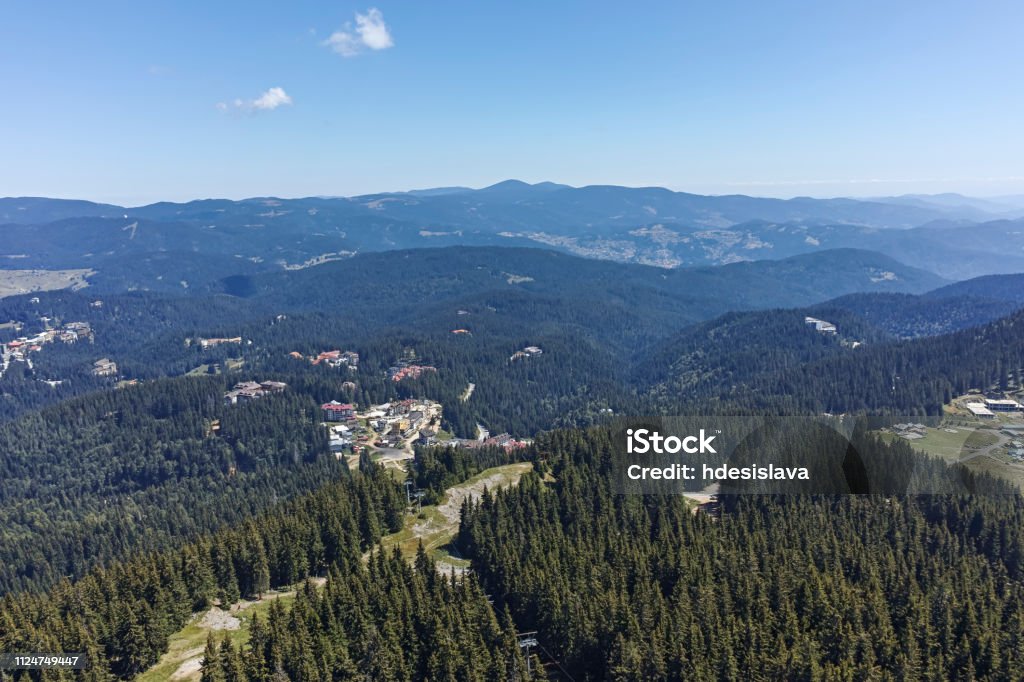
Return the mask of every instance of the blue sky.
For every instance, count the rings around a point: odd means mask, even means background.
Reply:
[[[340,195],[447,185],[483,186],[506,178],[586,184],[654,185],[711,194],[850,196],[950,191],[987,196],[1024,193],[1024,91],[1022,87],[1024,2],[988,2],[617,2],[192,2],[0,3],[0,195],[46,195],[128,203],[213,197]]]

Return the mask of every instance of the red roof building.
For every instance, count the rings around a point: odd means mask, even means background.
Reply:
[[[355,409],[352,404],[342,403],[334,401],[321,405],[325,421],[344,421],[355,417]]]

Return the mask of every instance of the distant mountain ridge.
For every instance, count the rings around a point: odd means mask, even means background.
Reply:
[[[313,201],[348,201],[357,205],[371,203],[386,198],[414,198],[443,212],[450,204],[485,199],[525,202],[556,215],[569,207],[585,211],[589,220],[615,221],[630,218],[630,223],[658,214],[666,220],[686,221],[713,226],[722,226],[755,219],[776,220],[825,220],[880,227],[914,227],[930,220],[949,217],[949,209],[941,204],[892,198],[873,200],[841,198],[819,199],[804,197],[781,199],[734,195],[709,196],[674,191],[659,187],[629,187],[610,185],[572,186],[551,182],[528,183],[512,179],[478,189],[459,187],[428,188],[403,192],[388,192],[348,197],[283,199],[275,197],[261,197],[238,200],[206,199],[174,204],[166,202],[134,207],[117,206],[86,201],[32,197],[0,198],[0,222],[21,223],[48,222],[67,217],[112,217],[118,214],[153,218],[164,214],[160,207],[175,206],[180,216],[195,214],[195,209],[217,204],[249,204],[272,201],[288,204]]]
[[[0,197],[0,224],[29,224],[46,223],[68,218],[93,217],[112,217],[124,215],[126,211],[124,207],[81,200],[56,199],[41,197]]]
[[[547,182],[532,184],[510,179],[481,189],[449,187],[348,197],[285,199],[262,197],[241,200],[207,199],[184,203],[162,202],[133,208],[79,201],[38,198],[0,198],[0,269],[94,268],[96,286],[105,281],[120,288],[176,291],[187,286],[201,286],[230,275],[305,267],[365,252],[462,245],[540,247],[596,259],[679,268],[785,258],[833,249],[852,248],[882,252],[902,263],[954,280],[987,274],[1024,272],[1024,218],[975,221],[983,207],[1002,208],[1010,203],[982,200],[962,202],[959,196],[885,198],[877,200],[795,198],[787,200],[741,196],[703,196],[654,187],[573,186]],[[173,253],[195,254],[195,265],[176,261]],[[148,271],[127,260],[156,262],[157,268]]]
[[[354,258],[304,270],[234,277],[224,282],[223,292],[290,309],[334,310],[362,292],[382,287],[395,292],[396,306],[405,298],[413,302],[429,291],[431,302],[473,294],[519,292],[586,301],[594,290],[618,292],[617,299],[641,309],[653,299],[670,297],[674,306],[691,306],[694,321],[729,310],[801,306],[859,291],[925,293],[945,283],[933,273],[906,266],[880,253],[846,248],[774,261],[762,261],[719,266],[667,270],[656,267],[596,261],[533,248],[450,247],[364,254]]]
[[[911,338],[942,335],[973,327],[978,327],[1011,315],[1024,308],[1024,274],[986,276],[947,285],[919,295],[904,293],[857,293],[847,295],[810,307],[811,314],[828,317],[838,310],[853,314],[882,331],[898,338]]]
[[[890,197],[881,197],[871,199],[878,202],[943,210],[962,219],[968,219],[980,221],[990,220],[994,217],[1016,218],[1024,216],[1024,207],[1006,200],[971,197],[955,193],[943,193],[934,195],[912,194]]]
[[[1015,274],[1011,275],[996,275],[986,276],[954,283],[928,293],[926,297],[936,299],[947,299],[963,296],[971,296],[986,299],[1004,301],[1024,305],[1024,274]]]

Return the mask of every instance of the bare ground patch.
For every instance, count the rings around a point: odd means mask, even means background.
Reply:
[[[240,628],[241,624],[240,619],[217,607],[214,607],[207,611],[198,623],[199,627],[211,630],[236,630]]]
[[[227,636],[238,646],[247,641],[253,614],[260,613],[263,618],[271,603],[279,598],[289,602],[295,598],[296,593],[294,589],[268,592],[260,601],[241,600],[233,604],[226,610],[216,606],[204,612],[195,614],[192,619],[183,629],[171,636],[167,651],[156,664],[137,678],[143,682],[164,682],[168,680],[197,682],[200,678],[203,654],[207,637],[212,631],[217,639]],[[327,581],[324,577],[310,578],[315,585],[321,586]]]
[[[404,557],[410,560],[414,558],[421,542],[426,551],[433,555],[439,571],[448,574],[453,570],[460,574],[465,572],[469,562],[448,555],[444,549],[456,534],[459,524],[461,506],[466,499],[478,499],[485,488],[492,490],[517,484],[520,478],[533,467],[531,463],[518,463],[489,469],[466,481],[449,488],[442,503],[436,506],[425,507],[418,515],[409,516],[403,529],[382,539],[380,547],[389,553],[397,546]],[[370,557],[368,551],[363,559]]]
[[[0,298],[22,294],[70,288],[74,290],[80,289],[88,285],[87,278],[96,273],[90,269],[72,269],[70,270],[0,270]]]

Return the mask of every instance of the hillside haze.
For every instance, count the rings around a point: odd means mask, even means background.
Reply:
[[[205,287],[225,277],[304,268],[366,252],[442,246],[534,246],[595,259],[678,268],[767,260],[848,248],[872,250],[949,280],[1024,271],[1024,213],[1009,203],[946,195],[884,198],[874,200],[797,198],[786,200],[741,196],[705,196],[656,188],[605,186],[572,187],[550,182],[532,184],[511,180],[480,189],[452,187],[350,197],[285,199],[266,197],[235,201],[215,199],[131,207],[42,198],[0,198],[0,228],[4,236],[0,269],[91,270],[88,281],[100,291],[140,290],[179,291]]]

